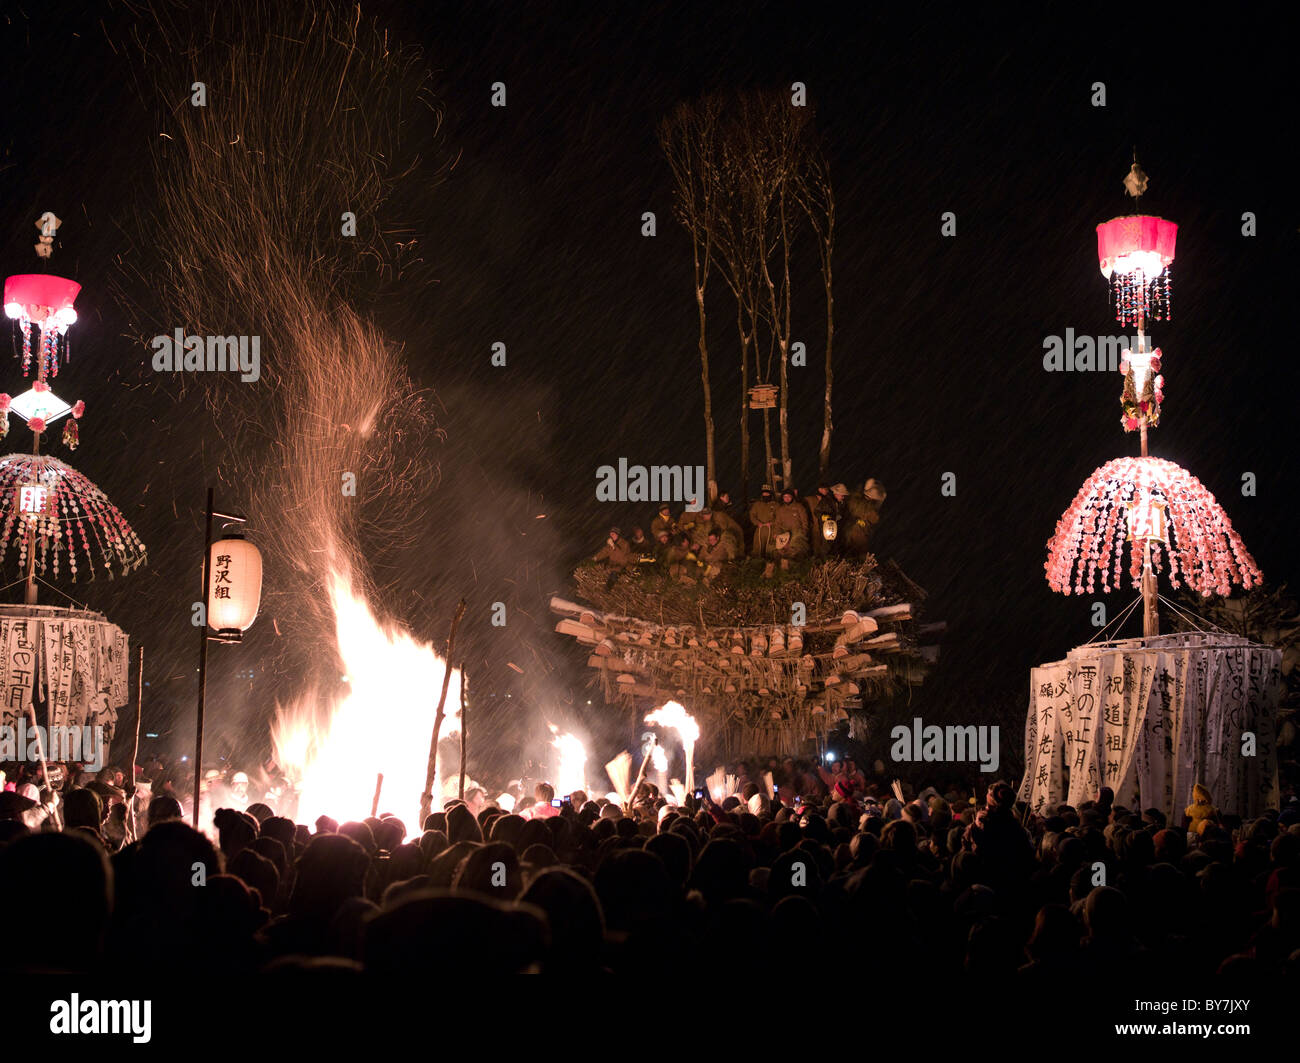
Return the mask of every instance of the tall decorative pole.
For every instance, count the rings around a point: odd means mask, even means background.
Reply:
[[[1121,401],[1124,412],[1122,421],[1125,431],[1138,431],[1141,457],[1148,458],[1148,429],[1157,425],[1163,394],[1163,378],[1160,374],[1161,351],[1148,349],[1145,328],[1149,313],[1158,320],[1168,320],[1170,309],[1169,269],[1174,257],[1177,225],[1160,218],[1136,214],[1118,218],[1097,227],[1099,259],[1103,274],[1114,284],[1117,318],[1120,324],[1134,323],[1137,331],[1137,350],[1126,349],[1120,367],[1126,379]],[[1145,638],[1159,635],[1157,576],[1152,563],[1153,522],[1150,515],[1129,511],[1135,519],[1130,521],[1130,539],[1142,543],[1143,559],[1141,582]],[[1134,161],[1124,183],[1127,194],[1138,204],[1150,181],[1138,163],[1135,151]],[[1148,502],[1144,492],[1138,505]]]
[[[1177,225],[1152,215],[1129,215],[1097,225],[1100,271],[1112,283],[1117,321],[1137,326],[1137,350],[1125,349],[1119,367],[1124,377],[1121,424],[1125,432],[1139,432],[1141,456],[1115,459],[1094,470],[1058,523],[1049,545],[1045,569],[1050,586],[1061,593],[1091,594],[1120,588],[1125,575],[1124,554],[1128,542],[1128,574],[1143,600],[1144,638],[1159,635],[1157,575],[1164,567],[1174,588],[1182,581],[1204,597],[1229,594],[1234,583],[1249,589],[1262,581],[1261,573],[1217,500],[1194,475],[1174,463],[1148,455],[1148,429],[1159,425],[1164,383],[1160,348],[1148,349],[1144,326],[1149,319],[1168,320],[1170,309],[1170,265],[1174,259]],[[1149,180],[1135,161],[1124,185],[1135,200],[1145,192]]]
[[[22,367],[25,376],[30,370],[35,355],[36,377],[31,390],[14,398],[0,394],[0,437],[8,433],[8,414],[12,411],[27,422],[33,434],[31,467],[39,467],[41,436],[55,421],[71,413],[73,419],[65,425],[63,441],[72,450],[79,442],[77,423],[84,411],[84,402],[69,405],[51,391],[49,379],[58,375],[61,362],[68,355],[67,330],[78,318],[73,305],[81,287],[76,282],[49,274],[26,274],[7,277],[4,290],[5,316],[17,322],[23,336]],[[35,605],[38,601],[36,553],[38,542],[44,545],[37,520],[28,520],[25,529],[25,605]],[[47,210],[35,223],[41,235],[35,249],[41,259],[51,258],[55,234],[63,222]],[[44,506],[49,496],[39,483],[34,483],[28,501]],[[32,515],[33,509],[23,509],[24,514]]]

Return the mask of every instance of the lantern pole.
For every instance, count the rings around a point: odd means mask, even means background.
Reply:
[[[1144,415],[1140,425],[1140,451],[1143,458],[1148,457],[1148,424]],[[1144,317],[1140,309],[1137,315],[1137,322],[1139,354],[1145,354]]]
[[[26,605],[36,605],[38,601],[38,590],[36,580],[35,550],[36,546],[36,524],[43,514],[27,519],[27,566],[25,592],[24,600]],[[33,456],[39,456],[40,433],[33,433]]]
[[[208,620],[207,611],[209,606],[210,556],[212,541],[212,529],[214,517],[244,524],[246,517],[219,512],[214,509],[214,488],[208,487],[205,522],[205,542],[203,556],[203,584],[202,588],[203,622],[200,626],[199,685],[198,689],[195,745],[192,822],[193,828],[198,829],[199,823],[200,790],[202,778],[202,763],[208,643]]]
[[[1159,635],[1157,583],[1151,560],[1151,539],[1147,537],[1144,541],[1144,564],[1141,584],[1144,622],[1143,627],[1144,639]]]

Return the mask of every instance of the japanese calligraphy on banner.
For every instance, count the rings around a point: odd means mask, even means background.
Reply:
[[[46,702],[48,718],[42,722],[51,726],[102,726],[104,741],[110,741],[117,721],[117,711],[128,699],[128,636],[113,623],[87,618],[36,617],[0,617],[0,681],[4,700],[0,710],[0,725],[15,727],[18,718],[27,712],[39,679],[38,697]]]
[[[1035,813],[1095,798],[1102,785],[1114,790],[1117,802],[1137,809],[1158,808],[1177,823],[1196,783],[1206,784],[1221,811],[1255,816],[1276,799],[1277,778],[1274,721],[1281,692],[1280,651],[1231,637],[1184,634],[1082,647],[1071,652],[1066,660],[1031,669],[1030,711],[1026,721],[1025,772],[1019,795]],[[1249,755],[1248,734],[1253,735],[1253,755]]]
[[[0,620],[0,680],[3,684],[3,703],[0,707],[0,725],[15,728],[18,719],[27,713],[31,703],[33,685],[38,662],[37,639],[39,627],[37,621],[26,619]]]

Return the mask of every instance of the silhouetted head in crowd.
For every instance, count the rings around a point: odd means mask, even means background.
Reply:
[[[475,842],[483,842],[483,835],[477,820],[469,808],[464,803],[458,803],[448,810],[445,815],[447,839],[452,843],[464,841]]]
[[[343,824],[339,829],[340,834],[350,839],[360,846],[367,855],[373,855],[377,849],[373,833],[369,825],[364,822],[351,821]]]
[[[181,820],[183,815],[182,806],[175,798],[165,795],[155,795],[149,802],[147,817],[148,823],[148,829],[152,830],[156,825],[167,821]]]
[[[547,951],[549,937],[546,917],[531,905],[508,905],[475,895],[451,895],[435,890],[410,895],[389,909],[373,915],[365,923],[362,954],[367,971],[375,975],[408,978],[411,972],[427,968],[434,956],[439,967],[456,973],[458,979],[474,980],[539,970]]]
[[[102,804],[99,795],[90,789],[78,788],[64,794],[63,819],[66,828],[86,827],[98,831],[103,818]]]
[[[369,862],[366,850],[348,835],[341,833],[316,835],[297,861],[295,880],[289,906],[290,913],[299,918],[329,921],[347,899],[362,896]]]
[[[551,943],[546,968],[575,973],[593,973],[599,968],[605,933],[604,919],[599,902],[591,885],[579,875],[566,868],[553,868],[539,872],[533,879],[520,899],[546,913],[551,933]]]
[[[7,957],[17,958],[26,970],[89,972],[98,971],[113,900],[113,878],[104,849],[75,833],[41,833],[20,835],[0,848],[0,910],[7,912],[4,949]]]
[[[490,843],[476,848],[466,858],[453,879],[453,890],[470,890],[499,901],[513,900],[523,889],[522,877],[517,855],[513,848],[502,843]]]

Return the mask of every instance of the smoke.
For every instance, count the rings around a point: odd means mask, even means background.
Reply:
[[[133,220],[135,247],[124,255],[117,291],[136,310],[143,334],[245,334],[261,336],[262,378],[255,384],[198,378],[220,442],[222,501],[245,508],[266,560],[264,611],[275,613],[281,671],[334,670],[312,648],[334,643],[329,573],[350,571],[360,592],[373,599],[375,567],[414,543],[421,502],[437,484],[439,471],[429,452],[440,436],[433,397],[413,386],[398,345],[385,337],[362,308],[406,277],[408,290],[421,276],[398,224],[387,219],[394,192],[417,178],[425,189],[436,180],[406,139],[413,118],[435,139],[440,122],[420,55],[397,47],[357,10],[326,2],[308,13],[287,5],[137,5],[141,28],[123,45],[143,95],[161,100],[163,114],[151,159],[157,199]],[[195,382],[176,379],[178,391]]]

